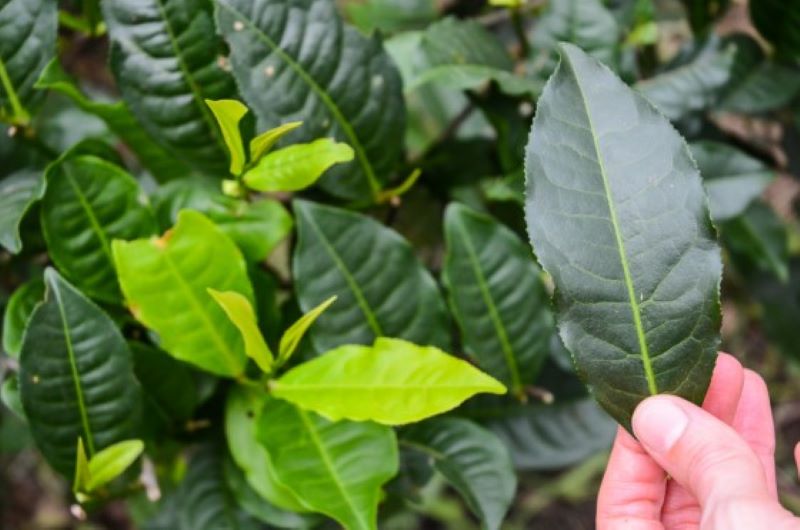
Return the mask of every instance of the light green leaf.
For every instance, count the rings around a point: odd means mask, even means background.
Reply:
[[[51,268],[44,273],[47,290],[45,301],[36,308],[31,316],[24,338],[20,358],[20,389],[23,404],[33,436],[40,451],[54,468],[71,480],[75,475],[76,443],[79,437],[83,439],[89,459],[98,451],[119,441],[131,438],[139,424],[140,388],[133,374],[130,351],[116,325],[103,311],[64,280]]]
[[[115,240],[111,245],[123,292],[133,315],[145,325],[158,333],[162,348],[174,357],[221,376],[236,377],[243,373],[247,359],[241,334],[207,292],[209,288],[225,291],[236,291],[252,301],[253,296],[243,257],[232,241],[216,226],[202,214],[189,210],[179,213],[177,225],[160,238],[142,239],[130,242]]]
[[[153,217],[148,208],[140,202],[140,189],[133,177],[117,166],[94,156],[73,156],[69,154],[47,167],[46,175],[47,187],[42,201],[41,224],[51,258],[66,277],[85,293],[98,300],[112,303],[119,302],[121,297],[111,251],[111,240],[116,239],[126,240],[153,235],[156,229]]]
[[[266,374],[272,373],[274,358],[259,329],[256,315],[250,300],[239,293],[231,291],[222,292],[211,289],[207,291],[223,309],[230,320],[240,332],[244,341],[244,345],[247,356],[254,360],[261,370]]]
[[[45,289],[44,283],[39,277],[25,282],[15,290],[9,299],[4,313],[2,330],[3,350],[13,358],[18,358],[22,343],[23,336],[28,320],[36,305],[43,300]]]
[[[304,0],[289,2],[285,0],[216,0],[216,17],[218,29],[231,46],[230,63],[244,100],[258,118],[259,129],[272,128],[288,121],[302,121],[303,125],[292,133],[295,142],[308,142],[321,138],[331,138],[349,145],[355,151],[355,161],[332,168],[320,182],[321,188],[342,198],[357,199],[376,196],[400,159],[405,124],[405,111],[399,75],[377,37],[367,38],[352,27],[343,24],[334,2],[327,0]],[[286,23],[275,24],[278,19]]]
[[[507,391],[503,385],[466,362],[431,346],[419,346],[399,339],[379,338],[372,347],[353,345],[342,346],[292,369],[271,384],[272,394],[306,409],[312,410],[333,421],[344,419],[359,421],[369,420],[388,425],[399,425],[413,422],[451,410],[467,399],[479,393],[503,394]]]
[[[473,20],[460,20],[452,17],[448,17],[428,27],[421,39],[422,62],[415,77],[405,88],[407,93],[429,83],[460,90],[476,89],[492,81],[496,82],[503,92],[513,95],[537,95],[542,85],[528,79],[513,74],[513,60],[502,44],[495,36]]]
[[[602,406],[629,429],[631,416],[638,403],[652,394],[670,393],[701,403],[711,378],[719,341],[721,260],[700,176],[685,143],[669,122],[640,95],[629,88],[609,70],[571,44],[561,45],[562,60],[539,100],[527,152],[526,216],[529,234],[540,263],[553,278],[560,335],[575,360],[578,371]]]
[[[257,427],[258,439],[270,455],[278,480],[292,491],[308,508],[331,517],[349,530],[377,530],[377,506],[380,498],[381,486],[397,473],[398,467],[397,443],[393,429],[368,422],[330,422],[313,413],[304,411],[286,402],[269,398],[262,410]]]
[[[19,124],[27,124],[31,116],[25,106],[35,97],[34,83],[40,72],[56,52],[56,39],[58,30],[56,2],[49,0],[0,0],[0,120],[7,120]]]
[[[85,484],[85,492],[92,492],[119,476],[134,463],[144,450],[144,443],[140,440],[126,440],[114,444],[96,453],[88,462],[88,479]]]
[[[298,230],[298,241],[293,258],[293,270],[298,301],[302,311],[309,311],[320,301],[336,295],[339,302],[322,314],[309,335],[317,351],[325,351],[344,344],[371,344],[377,336],[393,336],[421,344],[435,345],[446,349],[450,341],[446,309],[435,281],[419,261],[408,243],[394,231],[363,215],[306,201],[294,201],[294,208]]]
[[[353,150],[346,144],[338,143],[331,139],[325,138],[306,144],[296,144],[264,155],[256,165],[244,174],[243,181],[249,187],[256,190],[268,192],[281,191],[297,191],[312,185],[331,167],[335,164],[349,161],[353,159]]]
[[[337,296],[332,296],[306,313],[290,326],[282,335],[279,346],[279,351],[278,364],[283,365],[289,360],[307,331],[324,311],[332,304],[336,301]]]
[[[309,511],[288,488],[279,482],[270,455],[256,438],[256,423],[268,396],[266,392],[239,385],[232,388],[228,394],[225,409],[225,433],[229,449],[234,462],[244,473],[248,484],[257,492],[259,496],[280,508],[296,512],[304,512]]]
[[[88,491],[87,487],[91,474],[89,467],[88,458],[86,454],[82,437],[79,436],[77,442],[76,454],[75,473],[72,488],[73,493],[84,492]]]
[[[23,168],[0,180],[0,245],[13,254],[19,253],[22,249],[22,242],[19,230],[23,219],[34,203],[42,197],[45,191],[45,183],[43,177],[43,171],[33,168]]]
[[[155,142],[136,120],[124,102],[100,102],[89,99],[79,89],[74,82],[63,70],[58,59],[53,59],[46,67],[37,81],[35,87],[41,89],[51,89],[68,96],[78,108],[103,120],[108,128],[135,152],[140,161],[153,175],[160,182],[177,179],[190,174],[190,169],[167,152],[162,146]]]
[[[215,30],[210,2],[206,0],[115,0],[101,2],[111,41],[110,65],[124,99],[146,131],[161,145],[180,159],[202,172],[221,177],[227,169],[227,147],[213,115],[204,100],[232,98],[236,93],[235,81],[222,67],[220,61],[221,43]]]
[[[489,431],[467,420],[456,418],[438,418],[409,427],[401,433],[400,445],[422,453],[433,461],[434,466],[461,495],[469,507],[482,522],[485,530],[499,530],[505,515],[515,496],[517,480],[509,454],[500,440]]]
[[[774,172],[762,162],[749,156],[741,151],[725,144],[709,141],[701,141],[690,144],[691,151],[701,173],[709,199],[709,205],[712,218],[715,222],[726,221],[743,213],[751,202],[758,198],[775,176]]]
[[[533,384],[548,353],[550,338],[554,332],[554,324],[548,296],[541,278],[542,272],[533,259],[529,246],[510,230],[487,216],[453,202],[446,211],[445,218],[446,251],[443,278],[449,292],[451,307],[459,325],[467,353],[476,360],[479,366],[511,387],[511,392],[520,397],[524,395],[524,386]]]
[[[248,110],[246,106],[236,100],[212,100],[206,99],[205,102],[211,110],[215,117],[227,146],[230,159],[230,163],[229,170],[232,175],[239,175],[244,168],[246,161],[239,123],[243,117],[247,114]]]
[[[285,135],[301,126],[303,122],[297,121],[282,124],[258,135],[251,140],[249,145],[250,157],[251,163],[256,163]]]

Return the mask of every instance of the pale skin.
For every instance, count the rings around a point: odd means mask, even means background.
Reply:
[[[598,498],[597,530],[800,530],[800,520],[779,505],[774,462],[775,434],[768,393],[764,380],[754,372],[745,369],[730,355],[720,353],[708,393],[702,408],[673,396],[658,396],[647,399],[637,408],[632,421],[636,439],[621,428],[618,433]],[[794,453],[800,470],[800,444]]]

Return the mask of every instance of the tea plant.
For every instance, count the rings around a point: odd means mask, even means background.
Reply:
[[[627,427],[638,402],[661,391],[702,401],[720,343],[721,305],[746,305],[747,324],[721,333],[723,346],[738,347],[748,325],[789,357],[797,357],[798,290],[796,193],[780,204],[766,189],[797,189],[786,174],[797,153],[758,135],[759,128],[779,128],[796,147],[800,113],[800,9],[792,3],[753,2],[748,13],[759,33],[725,21],[749,16],[744,7],[717,1],[583,0],[452,2],[381,0],[0,0],[0,300],[5,307],[2,331],[2,436],[30,440],[43,460],[65,480],[75,516],[91,518],[122,498],[136,528],[196,530],[228,528],[418,528],[427,517],[449,527],[499,529],[532,474],[566,469],[609,447],[617,422]],[[668,50],[674,18],[681,18],[680,49]],[[525,527],[531,514],[512,511],[508,528]],[[451,492],[466,509],[451,510]]]

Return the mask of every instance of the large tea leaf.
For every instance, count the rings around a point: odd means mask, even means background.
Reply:
[[[93,156],[68,156],[48,167],[46,174],[46,190],[42,200],[41,217],[42,228],[51,258],[65,276],[86,294],[104,302],[118,302],[121,298],[111,251],[111,240],[116,239],[126,240],[155,234],[155,222],[149,209],[140,202],[140,190],[136,181],[120,167]]]
[[[289,136],[295,141],[309,141],[324,137],[332,137],[351,146],[355,152],[355,161],[333,168],[320,183],[327,191],[346,198],[375,197],[399,159],[405,127],[405,112],[399,76],[377,37],[367,38],[353,28],[343,24],[331,0],[216,0],[217,25],[231,47],[231,64],[243,96],[258,118],[259,130],[270,129],[288,121],[303,121],[303,126]]]
[[[0,180],[0,245],[12,253],[18,253],[22,248],[22,240],[20,236],[20,225],[25,215],[36,201],[41,198],[45,190],[42,171],[34,168],[23,168]]]
[[[465,361],[449,355],[434,347],[423,347],[398,339],[378,338],[373,347],[350,345],[342,346],[293,369],[271,384],[272,394],[306,409],[312,410],[334,421],[344,418],[357,421],[369,420],[390,425],[411,423],[452,409],[473,395],[480,393],[504,394],[506,390],[499,382],[481,372]]]
[[[298,299],[302,311],[306,312],[331,296],[338,296],[338,301],[321,316],[309,334],[318,350],[325,351],[343,344],[371,344],[376,337],[387,336],[405,339],[418,344],[438,346],[448,350],[449,334],[446,310],[435,281],[414,255],[410,246],[401,236],[368,217],[340,209],[320,205],[306,201],[295,201],[294,206],[298,228],[298,240],[293,259],[293,268]]]
[[[189,168],[167,153],[162,146],[155,142],[136,120],[124,102],[102,102],[91,100],[75,85],[73,81],[63,70],[58,60],[54,59],[45,69],[36,83],[36,88],[51,89],[66,95],[82,110],[96,116],[104,121],[108,128],[136,153],[141,163],[161,182],[186,176],[190,172]]]
[[[774,172],[762,162],[728,145],[710,141],[702,141],[691,144],[691,151],[703,178],[709,201],[709,206],[712,218],[716,222],[721,222],[735,217],[743,213],[751,202],[757,198],[774,178]]]
[[[51,268],[44,273],[47,289],[45,302],[37,307],[32,315],[23,341],[20,359],[20,387],[23,405],[37,446],[51,465],[72,480],[76,456],[76,445],[79,437],[83,439],[89,457],[104,448],[117,442],[135,437],[139,419],[140,401],[139,385],[134,377],[130,351],[115,324],[105,313],[64,280]]]
[[[30,117],[25,105],[31,100],[35,93],[33,86],[41,71],[55,53],[55,44],[57,33],[57,3],[50,0],[0,0],[0,120],[7,118],[16,123],[27,123]]]
[[[573,355],[579,372],[600,403],[621,423],[628,427],[635,405],[653,393],[673,393],[698,403],[704,398],[716,357],[720,322],[719,291],[721,260],[700,177],[685,142],[658,111],[606,68],[574,46],[561,45],[562,60],[539,101],[527,153],[527,191],[526,214],[530,237],[538,258],[555,282],[560,336]]]
[[[523,395],[525,386],[533,383],[549,350],[549,343],[554,327],[549,298],[541,278],[542,272],[533,259],[529,247],[510,230],[493,219],[454,202],[448,208],[445,215],[446,254],[443,275],[455,317],[459,325],[467,353],[476,360],[479,366],[511,387],[512,394]]]
[[[367,422],[330,422],[310,412],[303,411],[284,401],[269,398],[258,420],[257,432],[259,440],[266,449],[274,465],[277,478],[297,496],[308,508],[332,517],[349,530],[377,530],[377,508],[382,485],[398,472],[397,444],[394,433],[390,428]]]
[[[131,311],[138,320],[158,333],[162,348],[178,359],[189,362],[218,375],[233,377],[242,375],[247,360],[241,335],[207,291],[210,288],[222,291],[235,291],[245,296],[252,303],[252,290],[242,255],[231,240],[217,227],[200,213],[189,210],[180,212],[177,224],[161,238],[142,239],[130,242],[115,240],[112,247],[121,287]]]
[[[517,480],[508,451],[492,433],[467,420],[456,418],[439,418],[416,425],[402,432],[400,445],[423,453],[433,461],[434,466],[463,497],[470,508],[480,519],[487,530],[499,529],[503,519],[514,498]]]
[[[227,148],[213,115],[204,100],[231,98],[236,92],[233,78],[219,66],[221,44],[215,35],[210,0],[110,0],[103,2],[104,13],[112,43],[111,66],[124,98],[146,130],[154,139],[181,159],[203,172],[221,176],[227,175]]]

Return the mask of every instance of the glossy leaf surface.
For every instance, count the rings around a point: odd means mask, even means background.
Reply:
[[[414,426],[402,432],[400,445],[422,452],[431,459],[435,467],[462,496],[470,508],[480,519],[487,530],[496,530],[500,528],[504,517],[515,496],[517,480],[508,451],[496,436],[471,421],[457,418],[438,418]]]
[[[448,290],[451,307],[459,325],[467,353],[476,360],[479,366],[508,385],[513,393],[519,395],[524,394],[524,386],[533,383],[549,350],[550,337],[555,332],[549,298],[542,281],[542,270],[536,265],[528,245],[509,229],[491,218],[454,202],[448,207],[445,216],[446,251],[443,278]]]
[[[42,171],[32,168],[26,168],[19,170],[0,180],[0,245],[10,252],[16,254],[22,250],[22,240],[20,234],[20,225],[25,215],[36,201],[40,199],[45,190]]]
[[[422,347],[399,339],[379,338],[372,347],[353,345],[342,346],[291,370],[271,384],[272,394],[306,409],[312,410],[334,421],[344,419],[359,421],[368,420],[390,425],[411,423],[452,409],[473,395],[480,393],[504,394],[506,390],[502,384],[462,360],[447,354],[435,347]]]
[[[44,283],[39,277],[29,281],[18,287],[9,299],[4,312],[2,330],[2,345],[5,353],[14,358],[18,358],[26,325],[36,305],[44,299],[45,288]]]
[[[236,291],[251,301],[253,296],[244,261],[240,252],[229,238],[202,214],[189,210],[180,212],[176,226],[160,238],[142,239],[129,242],[118,240],[113,241],[113,253],[123,293],[134,316],[145,325],[157,332],[163,349],[175,357],[218,375],[232,377],[242,375],[247,359],[242,338],[238,330],[228,319],[223,310],[208,294],[207,289]]]
[[[690,145],[693,156],[701,173],[708,196],[711,215],[714,222],[721,222],[735,217],[743,213],[751,202],[761,195],[767,186],[774,178],[774,172],[762,162],[726,144],[708,141],[701,141]]]
[[[127,440],[116,443],[97,452],[88,462],[88,478],[85,484],[86,491],[92,491],[106,484],[120,475],[135,462],[144,450],[144,443],[140,440]]]
[[[302,121],[303,125],[290,136],[295,141],[311,141],[323,137],[332,137],[351,146],[355,152],[355,161],[334,168],[321,182],[322,187],[336,195],[353,199],[376,195],[399,159],[405,122],[405,112],[399,75],[385,52],[379,39],[363,37],[356,29],[343,24],[333,3],[327,0],[216,0],[217,25],[231,47],[231,65],[244,99],[258,118],[259,129],[268,129],[289,121]]]
[[[231,322],[235,325],[242,335],[247,356],[254,360],[261,370],[265,373],[271,373],[274,358],[258,327],[257,314],[248,298],[234,291],[221,292],[209,288],[209,293],[212,297],[222,308]]]
[[[103,3],[104,16],[112,43],[110,63],[123,97],[143,126],[153,138],[183,160],[202,172],[220,176],[225,175],[227,164],[227,149],[211,110],[206,106],[205,99],[224,99],[235,95],[235,85],[232,77],[219,66],[220,43],[216,36],[211,10],[211,2],[207,0],[111,0]]]
[[[553,278],[561,339],[574,356],[579,373],[603,407],[628,429],[633,410],[642,399],[654,393],[673,393],[698,403],[704,398],[716,357],[720,323],[719,290],[721,271],[720,253],[709,217],[702,182],[684,141],[660,113],[607,69],[572,45],[561,45],[562,60],[539,101],[527,151],[527,185],[526,216],[530,238],[540,261]]]
[[[243,169],[246,162],[246,157],[239,127],[239,123],[248,111],[247,107],[236,100],[206,100],[206,103],[214,115],[216,119],[225,142],[228,149],[230,160],[229,170],[232,175],[239,175]]]
[[[337,297],[333,296],[318,305],[303,315],[288,328],[283,334],[280,341],[278,361],[281,366],[288,361],[298,346],[308,330],[322,313],[335,302]]]
[[[367,422],[330,422],[315,414],[304,411],[285,401],[269,399],[263,409],[257,425],[258,439],[270,455],[278,480],[296,494],[299,500],[313,510],[332,517],[349,530],[377,530],[377,508],[382,485],[398,472],[397,444],[394,432],[390,428]]]
[[[323,138],[307,144],[297,144],[274,151],[263,156],[258,163],[243,175],[243,181],[249,187],[256,190],[265,192],[286,191],[297,191],[312,185],[327,171],[336,164],[353,160],[353,151],[348,145],[336,142],[328,138]]]
[[[51,268],[44,273],[47,286],[46,300],[32,314],[20,356],[20,388],[23,405],[37,446],[50,464],[70,480],[74,475],[76,445],[79,437],[83,438],[89,458],[100,450],[122,440],[130,439],[138,427],[140,404],[140,388],[134,376],[129,348],[112,320],[99,308],[63,279]]]
[[[418,344],[433,345],[447,349],[449,342],[446,309],[435,281],[414,255],[410,245],[398,234],[368,217],[340,209],[303,201],[295,201],[294,208],[299,233],[292,264],[299,306],[306,313],[322,300],[335,295],[339,300],[319,318],[310,335],[318,351],[325,351],[343,344],[371,344],[376,337],[387,336],[405,339]]]
[[[93,156],[68,156],[51,165],[46,172],[47,187],[42,202],[42,227],[51,258],[67,278],[88,295],[105,302],[118,302],[121,298],[111,251],[111,241],[115,239],[127,240],[152,235],[156,232],[155,222],[149,209],[140,202],[140,190],[136,181],[126,172],[115,165]]]

